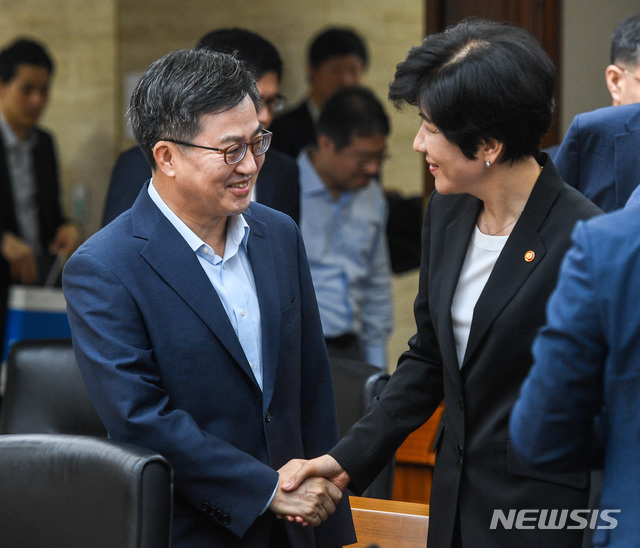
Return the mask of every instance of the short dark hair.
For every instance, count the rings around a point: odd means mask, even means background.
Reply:
[[[148,162],[155,169],[152,149],[158,141],[167,138],[185,141],[191,141],[201,130],[200,122],[202,114],[213,114],[232,109],[249,96],[256,107],[260,101],[253,74],[246,69],[243,62],[228,54],[199,49],[195,50],[176,50],[151,63],[132,92],[128,114],[134,135]]]
[[[516,26],[470,17],[442,32],[427,36],[420,45],[410,50],[405,61],[399,64],[389,91],[389,99],[399,107],[406,103],[418,106],[449,141],[458,146],[467,158],[473,159],[483,141],[494,138],[505,146],[499,161],[513,161],[534,155],[551,124],[554,105],[553,96],[556,84],[556,71],[554,65],[537,40],[525,30]]]
[[[260,79],[265,73],[274,71],[280,81],[282,77],[283,64],[280,54],[272,43],[256,33],[240,28],[226,28],[214,30],[206,34],[198,41],[196,48],[204,48],[230,54],[235,54],[237,58],[245,62],[248,69],[254,72],[256,79]]]
[[[619,63],[621,62],[630,66],[634,67],[640,63],[640,12],[626,17],[623,21],[618,24],[612,36],[610,58],[611,64]]]
[[[381,134],[387,136],[390,131],[389,119],[381,103],[369,89],[357,86],[344,87],[333,94],[324,104],[320,113],[317,130],[318,135],[323,134],[328,136],[334,143],[337,151],[349,145],[353,136],[369,137]]]
[[[308,52],[308,61],[311,66],[316,67],[331,58],[353,54],[360,58],[366,69],[368,62],[368,52],[363,40],[355,31],[345,28],[333,27],[325,30],[318,34],[311,43]]]
[[[13,79],[16,74],[19,65],[25,64],[38,66],[46,68],[51,76],[54,71],[54,64],[52,59],[43,45],[33,40],[25,38],[19,38],[0,52],[0,80],[7,83]]]

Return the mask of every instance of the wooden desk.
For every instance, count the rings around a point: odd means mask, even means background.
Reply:
[[[354,524],[358,541],[352,548],[365,548],[375,543],[379,548],[425,548],[427,539],[429,519],[429,505],[404,502],[357,497],[351,496],[350,502]]]
[[[404,501],[416,503],[429,504],[435,454],[433,446],[444,408],[444,401],[425,424],[408,437],[396,453],[396,464],[392,499],[398,501]]]

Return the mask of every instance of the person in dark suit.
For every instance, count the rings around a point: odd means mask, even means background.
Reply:
[[[623,207],[636,187],[640,184],[640,102],[628,105],[607,107],[580,114],[575,117],[556,155],[555,162],[560,173],[568,184],[576,188],[607,213]]]
[[[548,304],[546,324],[538,336],[533,347],[534,364],[514,408],[510,422],[513,447],[520,459],[536,470],[569,472],[604,467],[603,487],[597,514],[599,518],[593,532],[593,543],[598,546],[625,547],[637,545],[640,534],[640,459],[640,413],[638,395],[640,391],[640,311],[637,304],[640,297],[640,217],[637,209],[625,209],[585,223],[579,223],[574,232],[573,245],[563,262],[558,285]]]
[[[363,39],[351,29],[336,27],[331,27],[320,32],[312,41],[309,47],[307,58],[307,75],[310,85],[309,95],[298,106],[275,119],[272,128],[274,134],[273,147],[296,159],[303,148],[316,142],[316,132],[315,128],[321,108],[329,97],[340,88],[347,86],[362,86],[364,74],[368,63],[368,52]]]
[[[397,104],[417,105],[422,123],[414,141],[414,149],[424,155],[436,185],[427,207],[423,229],[423,247],[419,290],[414,308],[417,331],[380,397],[329,454],[307,463],[284,484],[284,489],[295,488],[301,479],[315,475],[331,478],[340,488],[362,491],[409,434],[426,422],[444,398],[445,409],[435,443],[436,455],[430,506],[429,546],[441,547],[459,546],[580,547],[582,530],[531,528],[519,530],[494,524],[496,513],[527,508],[585,509],[588,498],[588,474],[542,474],[526,467],[512,452],[508,431],[509,414],[532,362],[529,348],[544,321],[546,301],[553,288],[576,221],[602,213],[591,201],[563,182],[549,157],[538,148],[551,122],[556,69],[538,42],[526,31],[518,27],[472,18],[424,39],[398,67],[388,97]]]
[[[278,92],[282,75],[282,60],[276,48],[268,41],[257,34],[247,30],[238,28],[212,30],[199,40],[197,47],[233,54],[246,63],[249,69],[254,73],[262,100],[257,117],[265,129],[269,129],[275,115],[284,108],[285,98]],[[258,178],[253,198],[258,202],[288,214],[298,223],[300,214],[300,199],[299,180],[297,164],[285,154],[276,150],[269,150]],[[151,177],[151,170],[140,148],[136,146],[121,153],[117,160],[113,170],[103,213],[102,226],[106,225],[133,204],[144,183]]]
[[[172,545],[176,547],[334,547],[355,541],[348,500],[330,482],[313,480],[298,491],[285,493],[279,486],[289,460],[322,455],[339,437],[328,357],[306,257],[297,225],[286,215],[249,200],[272,135],[260,125],[257,114],[261,101],[253,76],[234,56],[204,49],[174,51],[150,65],[133,92],[129,111],[133,132],[154,173],[131,208],[92,237],[66,262],[63,284],[77,360],[91,399],[111,438],[151,448],[166,456],[176,474]],[[332,516],[317,529],[277,519],[277,515],[299,512],[304,523],[315,525]]]
[[[9,285],[13,283],[24,284],[43,283],[56,254],[68,256],[75,250],[81,239],[80,227],[64,218],[59,201],[59,179],[57,158],[52,135],[36,126],[47,104],[54,64],[46,50],[40,43],[27,39],[18,39],[0,52],[0,348],[4,348],[5,318]]]

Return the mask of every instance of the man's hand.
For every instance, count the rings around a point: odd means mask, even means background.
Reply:
[[[331,482],[323,478],[317,477],[307,478],[298,482],[298,489],[290,489],[286,493],[282,488],[283,482],[289,479],[306,461],[295,459],[288,463],[279,470],[279,484],[275,495],[269,507],[277,515],[305,526],[309,525],[316,526],[323,522],[335,512],[335,507],[342,497],[342,492]]]
[[[4,232],[0,244],[0,251],[5,260],[10,264],[10,273],[12,278],[22,284],[32,284],[36,282],[38,278],[38,269],[34,252],[32,248],[25,242],[10,232]]]
[[[73,252],[77,249],[81,242],[81,229],[77,223],[70,222],[59,226],[57,230],[54,238],[49,247],[49,251],[53,254],[62,255],[66,258],[70,257]]]
[[[344,491],[350,482],[350,478],[347,473],[334,458],[329,455],[324,455],[308,461],[299,461],[302,465],[297,467],[297,471],[282,484],[283,491],[292,491],[298,488],[307,478],[315,476],[325,478],[332,482],[340,491]]]

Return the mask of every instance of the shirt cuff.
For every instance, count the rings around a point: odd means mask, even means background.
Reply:
[[[277,483],[271,496],[261,511],[259,515],[265,514],[264,513],[269,507],[273,499],[274,498],[278,488],[278,483]]]
[[[379,345],[374,345],[368,344],[364,346],[364,350],[365,358],[366,362],[381,369],[387,370],[386,345],[383,344]]]

